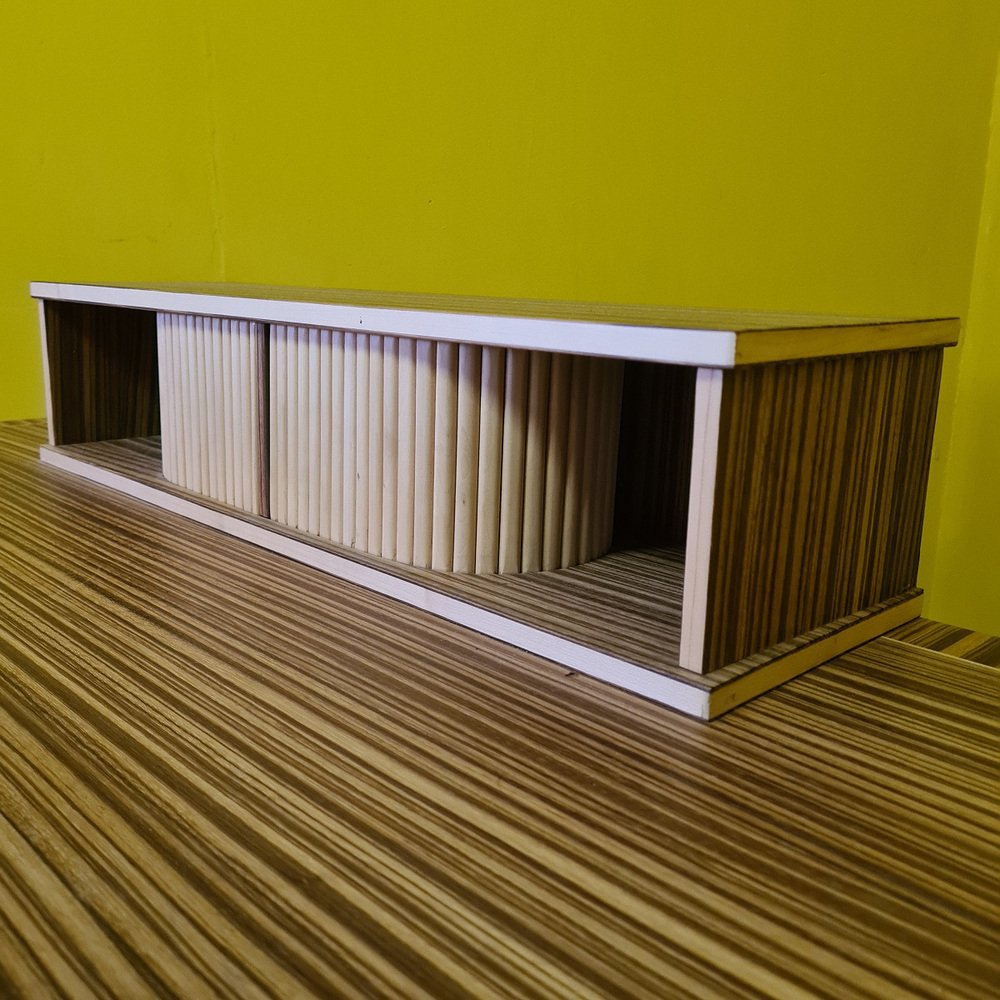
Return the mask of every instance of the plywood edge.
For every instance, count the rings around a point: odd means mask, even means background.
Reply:
[[[697,373],[687,539],[686,543],[679,666],[697,673],[704,672],[704,655],[709,589],[714,507],[723,385],[723,372],[711,369],[699,369]]]
[[[54,445],[56,436],[53,395],[53,380],[51,366],[45,301],[38,301],[39,328],[41,345],[41,353],[43,376],[43,385],[47,432],[49,445]]]
[[[572,318],[511,315],[302,300],[259,298],[164,289],[34,282],[29,286],[32,296],[42,299],[294,325],[457,343],[656,362],[670,364],[727,368],[733,367],[736,335],[731,329],[700,328]]]
[[[863,618],[828,635],[791,651],[732,681],[719,686],[712,691],[709,697],[709,719],[713,719],[813,668],[885,633],[920,615],[923,599],[922,593],[918,593],[880,610],[873,610]]]
[[[960,321],[956,318],[824,327],[741,331],[736,334],[735,361],[736,366],[909,349],[923,349],[956,345],[959,338]]]
[[[709,692],[697,677],[689,684],[526,624],[279,533],[257,523],[213,509],[67,454],[57,447],[43,446],[40,450],[41,462],[75,475],[304,564],[563,665],[574,672],[585,674],[697,718],[709,718]]]

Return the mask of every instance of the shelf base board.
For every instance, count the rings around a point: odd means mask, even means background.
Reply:
[[[146,467],[139,476],[117,470],[114,451],[133,442],[102,442],[84,445],[40,448],[41,462],[285,556],[312,567],[505,642],[697,718],[710,720],[830,659],[920,615],[922,593],[916,589],[703,676],[668,665],[642,665],[483,606],[487,599],[477,595],[477,603],[454,595],[428,571],[414,571],[323,542],[305,533],[283,528],[266,519],[211,504],[164,481],[158,472],[158,459],[151,440]]]

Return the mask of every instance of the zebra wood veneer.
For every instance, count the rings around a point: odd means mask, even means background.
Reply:
[[[39,283],[50,433],[45,461],[706,719],[920,614],[916,566],[943,348],[957,340],[958,320],[903,321],[712,312],[234,286],[93,286]]]

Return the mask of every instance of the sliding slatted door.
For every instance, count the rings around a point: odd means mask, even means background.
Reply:
[[[164,477],[177,485],[249,513],[268,515],[268,498],[265,479],[267,443],[267,366],[264,325],[247,321],[166,313],[157,314],[163,469]]]
[[[560,568],[585,561],[606,550],[611,539],[622,363],[615,360],[580,358],[323,329],[273,325],[270,334],[270,496],[272,517],[283,524],[359,550],[416,566],[450,572],[486,574]]]

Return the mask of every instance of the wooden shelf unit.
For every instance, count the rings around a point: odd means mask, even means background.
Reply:
[[[699,717],[710,718],[920,613],[916,568],[943,348],[957,341],[958,320],[882,320],[600,306],[223,285],[140,287],[34,283],[30,291],[40,302],[50,439],[41,460],[266,547]],[[432,447],[403,447],[398,436],[436,387]],[[332,404],[316,367],[322,343],[354,350],[323,363],[355,380]],[[406,520],[433,523],[433,543],[396,546],[411,531]],[[522,546],[513,562],[502,555],[505,531]],[[420,344],[439,373],[421,381]],[[520,435],[509,475],[504,438]],[[399,380],[406,357],[417,366],[409,384]],[[356,422],[349,402],[361,398]]]

